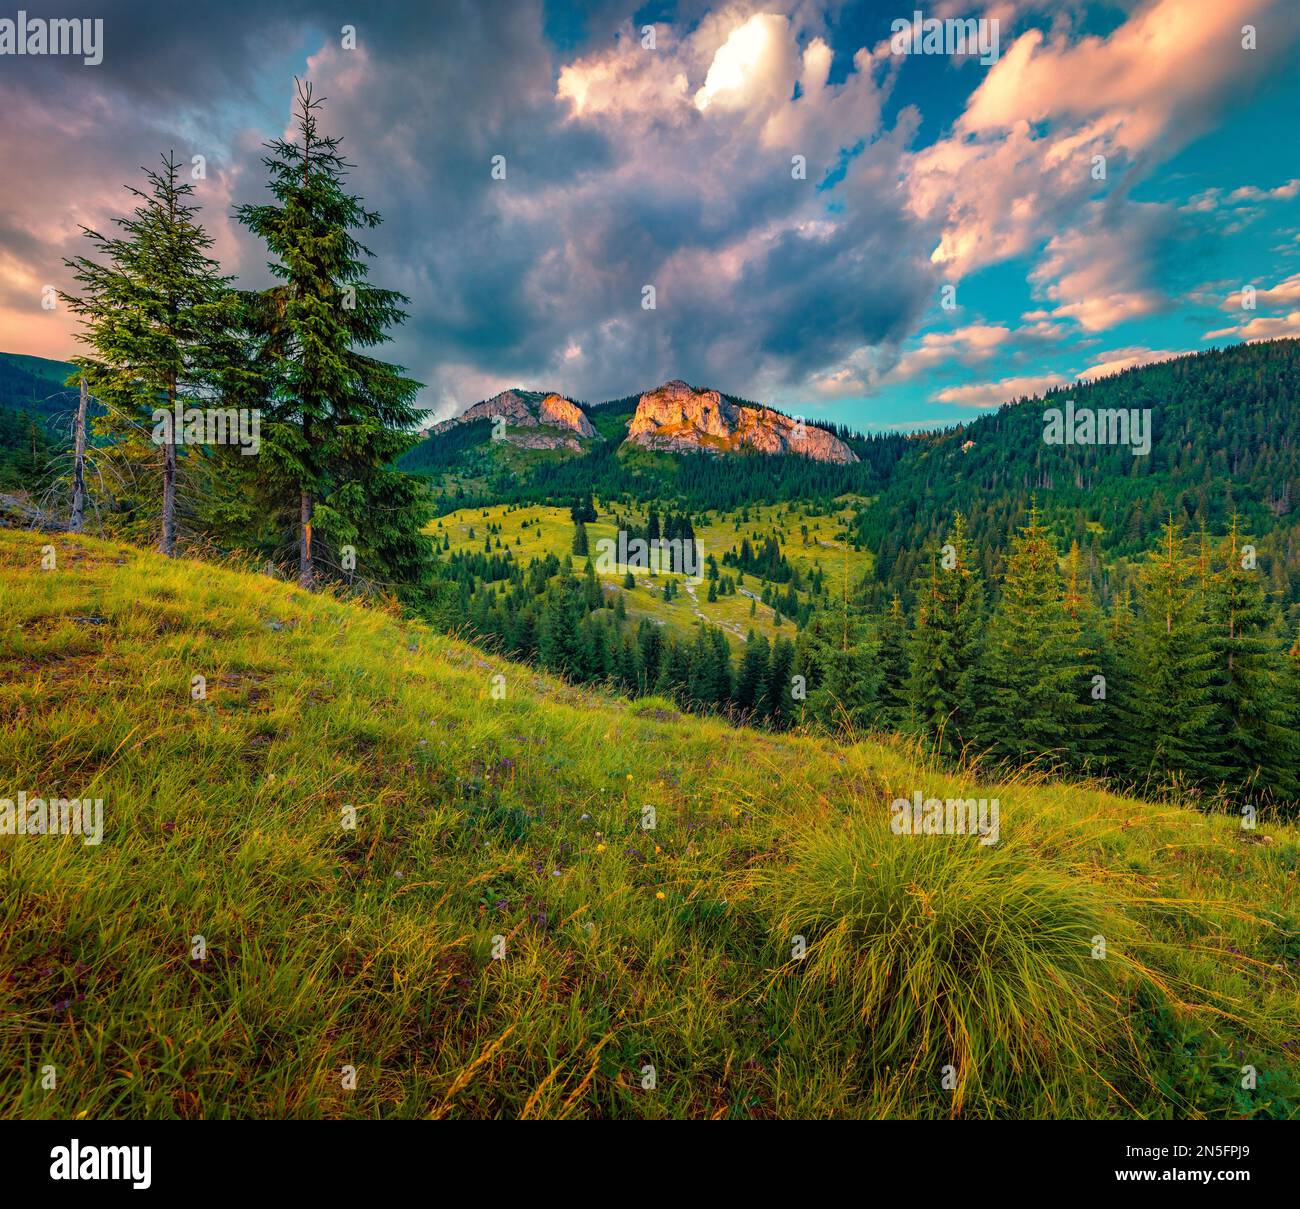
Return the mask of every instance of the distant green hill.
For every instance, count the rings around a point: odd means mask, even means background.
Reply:
[[[905,452],[907,439],[897,435],[863,437],[841,428],[826,426],[851,447],[860,461],[845,465],[787,456],[769,456],[747,451],[718,456],[711,453],[681,453],[644,449],[621,443],[639,395],[588,406],[589,418],[605,440],[580,453],[525,460],[490,439],[490,425],[480,420],[427,438],[398,461],[399,468],[438,481],[445,512],[468,505],[513,502],[546,503],[594,493],[602,498],[671,501],[691,510],[738,508],[749,502],[792,500],[828,500],[848,494],[865,495],[878,491],[890,469]]]
[[[20,354],[0,353],[0,407],[25,411],[35,414],[50,415],[67,408],[67,399],[49,399],[50,395],[65,390],[64,383],[76,367],[69,363]]]
[[[1281,600],[1300,605],[1300,340],[1283,340],[1208,351],[1009,403],[996,412],[940,433],[862,437],[837,429],[861,461],[844,467],[794,458],[629,451],[616,443],[635,407],[635,396],[587,407],[605,442],[587,452],[526,466],[505,465],[492,449],[486,423],[435,436],[409,452],[401,466],[440,481],[445,511],[472,504],[561,502],[593,492],[602,499],[653,499],[695,512],[786,500],[828,500],[847,495],[872,497],[856,523],[857,540],[878,555],[870,588],[878,603],[896,591],[906,596],[922,563],[958,511],[964,513],[989,578],[995,577],[1010,534],[1023,522],[1034,499],[1063,542],[1078,540],[1096,584],[1108,596],[1127,561],[1147,549],[1170,513],[1188,529],[1222,533],[1236,513],[1244,530],[1259,541],[1262,564]],[[1044,442],[1044,410],[1064,407],[1069,399],[1077,409],[1150,409],[1151,452],[1138,457],[1128,445],[1050,445]]]
[[[60,440],[54,418],[75,406],[76,393],[68,393],[64,383],[75,367],[69,363],[20,354],[0,353],[0,487],[26,486],[42,471]]]
[[[1300,600],[1300,340],[1282,340],[1207,351],[1011,403],[958,429],[911,440],[872,507],[859,515],[859,538],[877,554],[875,573],[883,591],[906,590],[956,511],[962,512],[989,574],[996,570],[1008,535],[1024,520],[1033,498],[1064,540],[1078,540],[1095,576],[1105,578],[1104,564],[1137,556],[1148,547],[1169,514],[1193,533],[1203,525],[1212,533],[1222,533],[1236,512],[1245,531],[1260,540],[1261,562],[1285,601]],[[1150,409],[1153,428],[1150,453],[1141,457],[1123,445],[1051,445],[1044,442],[1044,410],[1064,407],[1067,399],[1078,409]]]
[[[826,500],[845,495],[873,497],[856,522],[857,541],[877,554],[871,591],[879,602],[897,590],[906,596],[930,547],[961,510],[990,577],[996,576],[1008,537],[1023,520],[1033,499],[1063,541],[1077,540],[1103,597],[1123,578],[1125,562],[1147,548],[1169,513],[1188,528],[1222,532],[1234,513],[1258,545],[1265,570],[1282,601],[1300,608],[1300,340],[1282,340],[1211,350],[1006,404],[996,412],[937,434],[860,437],[837,428],[861,460],[844,467],[782,457],[689,455],[620,449],[619,442],[638,395],[585,407],[604,440],[579,456],[493,448],[487,422],[463,425],[422,441],[398,465],[441,485],[444,512],[473,503],[565,501],[592,492],[603,498],[655,499],[697,511],[779,500]],[[56,439],[49,420],[72,405],[73,396],[60,393],[72,365],[28,356],[0,353],[0,474],[10,473],[25,447],[30,461],[34,419],[46,438]],[[1044,442],[1044,411],[1072,400],[1076,409],[1151,409],[1151,453],[1139,457],[1123,445],[1049,445]]]

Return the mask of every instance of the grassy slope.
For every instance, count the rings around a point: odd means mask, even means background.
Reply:
[[[108,824],[98,849],[74,837],[0,837],[0,1116],[289,1116],[1294,1115],[1299,971],[1296,829],[1267,823],[1245,834],[1232,821],[1053,783],[999,786],[1002,843],[982,849],[967,838],[893,837],[885,820],[893,796],[974,788],[919,766],[900,748],[754,733],[577,690],[388,616],[257,577],[87,539],[0,532],[0,794],[103,797]],[[58,547],[58,570],[39,570],[43,543]],[[1258,1068],[1254,1092],[1238,1089],[1240,1066]],[[193,675],[207,677],[207,701],[190,699]],[[644,805],[657,808],[657,829],[639,830]],[[344,1065],[358,1068],[356,1090],[339,1086]],[[192,937],[203,935],[209,956],[191,961]],[[44,1065],[57,1067],[57,1089],[41,1089]],[[1107,960],[1090,957],[1095,935],[1107,937]],[[807,937],[807,957],[791,960],[794,935]],[[346,805],[359,811],[356,831],[340,826]],[[944,1065],[956,1067],[956,1089],[940,1086]]]
[[[696,533],[704,556],[711,554],[721,563],[722,555],[748,537],[755,547],[767,536],[777,536],[789,561],[806,574],[819,564],[836,591],[845,579],[851,587],[871,568],[871,554],[854,550],[838,536],[855,509],[846,505],[835,518],[811,515],[797,505],[751,505],[750,520],[738,529],[739,512],[701,518]],[[677,601],[663,602],[662,585],[667,577],[683,581],[683,576],[637,574],[637,588],[626,594],[625,605],[634,625],[645,616],[689,641],[699,616],[724,629],[735,648],[743,648],[750,628],[771,640],[782,636],[793,639],[797,631],[787,618],[781,627],[775,626],[775,610],[759,601],[751,618],[749,597],[740,592],[709,603],[707,582],[693,586],[683,583]],[[458,510],[437,519],[425,530],[437,538],[449,534],[452,552],[482,553],[489,523],[502,529],[492,537],[494,551],[498,538],[524,568],[533,559],[552,553],[562,559],[571,556],[574,529],[568,509],[541,505],[521,506],[499,505]],[[595,556],[599,539],[618,539],[612,515],[602,510],[599,520],[587,525],[590,552]],[[606,590],[622,589],[623,574],[600,574]],[[763,581],[748,573],[744,588],[761,596]],[[644,524],[644,509],[628,509],[622,514]],[[805,546],[800,528],[806,522],[810,541]],[[581,573],[586,560],[578,559],[577,570]],[[722,567],[723,571],[734,576],[734,569]]]

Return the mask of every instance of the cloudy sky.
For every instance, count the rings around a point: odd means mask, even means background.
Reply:
[[[42,286],[70,284],[61,259],[83,251],[78,224],[102,228],[130,206],[123,186],[166,150],[207,159],[196,195],[222,261],[247,287],[266,283],[265,254],[231,219],[232,206],[266,195],[261,143],[287,130],[295,75],[309,77],[327,100],[323,127],[343,136],[355,188],[386,220],[371,237],[375,281],[408,294],[410,318],[388,349],[423,382],[422,405],[442,417],[510,385],[549,388],[589,402],[636,392],[673,376],[867,430],[953,422],[1019,395],[1173,354],[1241,341],[1300,334],[1300,10],[1297,0],[811,2],[786,0],[649,4],[483,0],[124,4],[100,1],[104,61],[0,55],[0,350],[63,358],[75,352],[73,317],[41,309]],[[917,9],[926,17],[997,20],[998,56],[897,53],[890,30]],[[29,15],[69,16],[81,6],[28,0]]]

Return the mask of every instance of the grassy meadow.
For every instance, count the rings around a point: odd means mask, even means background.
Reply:
[[[570,686],[393,616],[243,570],[178,560],[94,539],[3,530],[0,542],[0,796],[102,798],[106,833],[97,847],[76,836],[0,835],[0,1115],[7,1118],[198,1117],[628,1118],[915,1117],[1296,1117],[1300,1109],[1300,830],[1268,817],[1248,831],[1236,820],[1026,776],[1008,785],[936,770],[900,744],[763,733]],[[888,805],[914,793],[998,799],[1001,840],[892,834]],[[520,509],[540,516],[524,558],[572,534],[561,509]],[[486,522],[476,511],[451,523],[453,544],[481,545]],[[56,569],[41,570],[44,545],[55,546]]]
[[[756,549],[768,537],[776,538],[789,562],[804,575],[820,567],[835,593],[846,583],[850,591],[871,568],[872,555],[867,550],[855,550],[844,536],[845,525],[854,515],[853,501],[848,498],[833,516],[818,515],[801,503],[750,505],[746,522],[739,513],[706,513],[695,519],[697,539],[702,558],[713,554],[723,572],[735,576],[737,570],[721,566],[724,554],[747,538]],[[625,607],[634,625],[646,618],[682,639],[692,638],[699,620],[721,627],[735,650],[743,649],[750,630],[771,640],[780,637],[793,639],[797,631],[787,618],[778,626],[775,609],[759,600],[766,581],[751,573],[736,594],[708,601],[708,583],[692,584],[680,573],[658,572],[654,576],[635,570],[636,588],[625,592]],[[562,560],[569,557],[578,573],[584,570],[586,559],[572,554],[574,526],[567,509],[552,505],[499,505],[461,509],[435,519],[424,531],[441,541],[445,534],[451,542],[446,553],[481,553],[492,525],[492,545],[511,552],[521,567],[552,553]],[[600,539],[617,541],[616,517],[606,505],[598,505],[598,520],[586,525],[591,555],[595,561]],[[624,588],[623,571],[604,573],[596,570],[606,592]],[[626,506],[617,515],[642,526],[647,519],[644,507]],[[663,584],[675,579],[681,591],[675,600],[663,600]]]

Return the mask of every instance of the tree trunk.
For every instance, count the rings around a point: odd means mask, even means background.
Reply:
[[[168,557],[175,557],[175,514],[177,458],[176,447],[179,435],[176,431],[176,389],[173,381],[168,390],[168,404],[171,417],[167,433],[168,439],[164,445],[162,532],[159,549]]]
[[[86,421],[88,402],[88,386],[84,373],[80,381],[80,396],[74,435],[74,466],[72,512],[69,527],[70,531],[79,533],[83,530],[85,502],[84,465],[85,461]]]
[[[315,585],[314,568],[312,549],[312,521],[314,513],[314,499],[308,492],[302,492],[300,498],[300,523],[301,529],[299,586],[308,590],[313,590]]]

